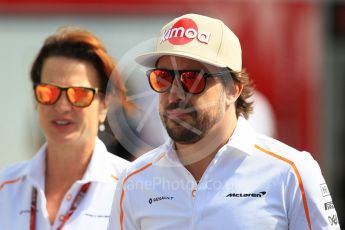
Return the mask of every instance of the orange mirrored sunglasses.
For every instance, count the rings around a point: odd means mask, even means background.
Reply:
[[[98,88],[82,87],[61,87],[49,84],[40,83],[34,85],[35,96],[37,101],[41,104],[48,105],[52,105],[57,102],[61,95],[62,91],[66,91],[66,95],[68,100],[71,105],[78,107],[85,107],[89,106],[92,102],[96,94],[100,92]]]
[[[151,69],[146,72],[151,88],[155,91],[159,93],[163,93],[169,91],[173,83],[175,77],[186,93],[194,94],[198,94],[202,93],[205,89],[206,85],[206,79],[210,77],[222,77],[231,76],[230,70],[225,70],[220,72],[214,73],[207,73],[202,70],[178,70],[156,69]]]

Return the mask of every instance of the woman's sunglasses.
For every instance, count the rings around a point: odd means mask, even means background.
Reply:
[[[168,91],[172,87],[173,82],[176,75],[180,76],[177,79],[182,86],[185,92],[193,94],[199,94],[203,92],[206,86],[206,82],[207,78],[212,77],[217,77],[230,76],[230,70],[226,70],[216,73],[207,73],[202,70],[177,70],[157,69],[147,70],[146,74],[148,78],[151,88],[155,91],[159,93],[163,93]]]
[[[69,102],[74,106],[83,108],[89,106],[92,102],[94,98],[95,94],[100,92],[98,88],[80,87],[66,87],[66,88],[53,85],[49,84],[40,83],[34,85],[35,96],[37,101],[38,102],[45,105],[52,105],[57,102],[61,95],[62,91],[66,91],[66,95]]]

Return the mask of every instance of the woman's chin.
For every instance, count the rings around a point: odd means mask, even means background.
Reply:
[[[77,138],[75,134],[70,134],[68,135],[56,135],[48,137],[47,136],[48,143],[52,144],[65,145],[76,144],[79,138]]]

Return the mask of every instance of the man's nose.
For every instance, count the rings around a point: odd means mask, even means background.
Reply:
[[[182,85],[181,84],[175,77],[172,83],[172,85],[169,91],[169,103],[181,100],[185,100],[186,98],[186,94],[187,94],[184,90]]]

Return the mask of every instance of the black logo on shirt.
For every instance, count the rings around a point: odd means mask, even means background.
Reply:
[[[336,225],[338,225],[338,218],[336,214],[332,215],[334,216],[328,216],[328,219],[331,225],[331,226]]]
[[[325,208],[326,211],[332,209],[334,209],[334,205],[332,201],[330,202],[328,202],[324,204]]]
[[[150,198],[149,200],[149,204],[153,204],[151,203],[156,202],[164,200],[173,200],[174,197],[160,196],[161,197]]]
[[[20,210],[19,215],[27,214],[31,214],[30,213],[31,210],[28,209],[26,210]],[[36,212],[38,212],[37,209]]]
[[[225,197],[262,197],[267,193],[264,191],[257,193],[230,193]]]
[[[110,218],[110,216],[108,215],[99,215],[87,213],[84,214],[84,215],[89,217],[96,218]]]
[[[323,197],[331,195],[330,194],[330,192],[329,191],[326,183],[322,184],[320,184],[320,186],[321,192]]]

